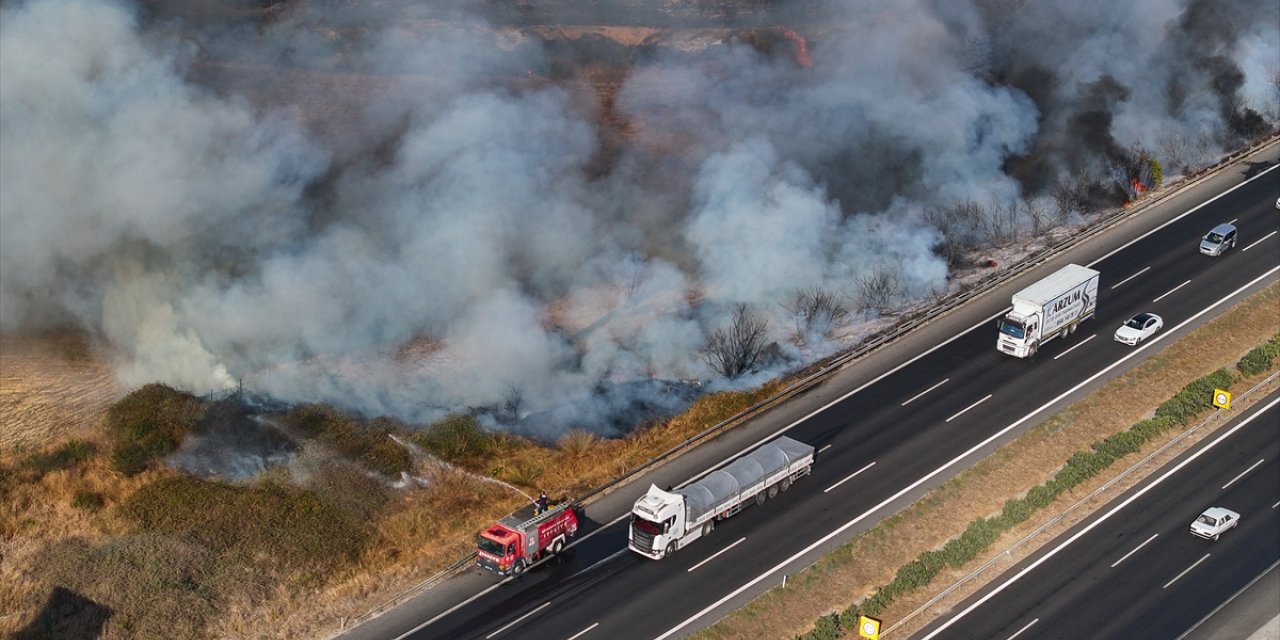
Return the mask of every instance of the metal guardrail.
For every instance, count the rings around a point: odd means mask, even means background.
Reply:
[[[817,369],[776,394],[753,405],[647,460],[623,475],[572,501],[584,504],[625,484],[635,477],[770,407],[803,392],[848,364],[961,306],[969,301],[1113,227],[1117,223],[1135,216],[1173,195],[1202,182],[1238,159],[1280,140],[1279,134],[1225,157],[1216,164],[1193,174],[1175,187],[1153,194],[1134,206],[1103,215],[1086,229],[1019,261],[1007,268],[975,282],[961,290],[937,298],[933,305],[909,311],[891,327],[869,337],[848,350],[797,370]],[[470,563],[477,555],[473,552],[443,570],[395,596],[363,615],[344,621],[344,630],[368,620],[407,599],[420,591],[446,579]],[[795,371],[783,375],[796,375]]]
[[[1218,409],[1135,463],[1104,484],[1100,486],[1075,503],[1069,506],[1026,536],[1017,541],[916,609],[882,631],[882,635],[888,635],[959,589],[1026,544],[1052,526],[1060,522],[1076,509],[1086,504],[1160,455],[1206,425],[1222,416],[1225,410]],[[1241,394],[1238,399],[1247,398],[1251,394],[1280,376],[1280,371],[1269,376]]]

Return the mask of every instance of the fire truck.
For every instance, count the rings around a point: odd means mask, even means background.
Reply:
[[[481,533],[477,540],[477,566],[502,575],[518,575],[545,554],[558,554],[576,533],[579,524],[576,504],[564,503],[535,514],[535,505],[528,505],[515,513],[502,519]]]

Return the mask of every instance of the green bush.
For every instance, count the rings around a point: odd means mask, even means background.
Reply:
[[[811,631],[801,636],[802,640],[834,640],[844,636],[840,623],[840,618],[838,613],[833,613],[819,617],[815,622],[815,628]]]
[[[1153,187],[1158,187],[1162,184],[1163,178],[1163,168],[1161,163],[1153,157],[1149,157],[1148,160],[1153,182]]]
[[[1011,498],[1006,502],[1002,511],[1001,517],[1003,525],[1010,528],[1029,519],[1033,510],[1028,501],[1021,498]]]
[[[405,430],[401,424],[389,418],[379,418],[366,423],[330,405],[313,404],[296,407],[283,417],[282,421],[291,427],[327,445],[343,455],[387,477],[396,477],[413,469],[412,453],[391,438],[392,435],[405,435]]]
[[[148,384],[132,392],[110,407],[107,414],[108,429],[114,441],[111,463],[117,470],[130,475],[138,473],[154,460],[170,454],[177,448],[203,415],[207,407],[204,402],[188,393],[178,391],[162,384]]]
[[[1117,433],[1103,440],[1096,442],[1091,445],[1094,450],[1107,455],[1114,459],[1119,459],[1139,450],[1146,440],[1143,436],[1131,428],[1131,429]]]
[[[1215,388],[1228,389],[1234,380],[1233,376],[1225,369],[1220,369],[1212,373],[1189,383],[1172,398],[1161,405],[1156,411],[1156,417],[1167,417],[1182,425],[1187,424],[1206,409],[1212,407],[1212,395]]]
[[[253,559],[279,568],[317,573],[354,561],[370,537],[357,515],[322,500],[313,492],[267,483],[256,486],[244,486],[182,476],[156,481],[138,490],[121,505],[120,514],[140,530],[180,536],[225,557]]]
[[[1253,349],[1238,361],[1236,367],[1243,377],[1251,377],[1268,371],[1272,366],[1275,359],[1280,353],[1280,334],[1268,342]]]
[[[413,441],[435,456],[447,461],[460,464],[473,463],[490,457],[500,452],[502,448],[501,436],[486,432],[472,416],[459,415],[447,418],[413,434]]]
[[[53,451],[30,454],[25,460],[23,466],[34,471],[41,476],[52,471],[68,469],[78,466],[92,457],[97,451],[96,446],[91,442],[73,439],[65,443]]]

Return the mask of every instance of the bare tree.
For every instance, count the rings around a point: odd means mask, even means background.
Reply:
[[[1093,181],[1092,177],[1088,171],[1082,169],[1064,177],[1053,190],[1052,197],[1057,206],[1060,220],[1066,221],[1073,213],[1087,214],[1091,211],[1089,195],[1090,188]]]
[[[855,276],[854,286],[857,299],[863,309],[874,309],[882,312],[888,310],[901,300],[905,293],[905,288],[902,282],[903,274],[899,268],[886,266],[876,267],[870,274]]]
[[[803,343],[813,336],[827,337],[838,323],[849,315],[849,311],[840,301],[837,295],[818,286],[817,288],[797,291],[790,301],[782,304],[792,315],[795,323],[795,330],[793,337],[797,343]]]
[[[1188,171],[1190,162],[1189,158],[1190,144],[1186,136],[1179,132],[1171,131],[1160,136],[1157,145],[1164,159],[1164,163],[1171,171],[1180,172]]]
[[[963,201],[949,207],[938,209],[928,209],[924,215],[925,221],[935,228],[943,238],[933,249],[934,253],[945,260],[949,268],[953,269],[962,266],[964,257],[978,245],[981,209],[980,205],[970,201]]]
[[[498,411],[498,420],[509,423],[513,423],[519,420],[523,404],[524,388],[515,384],[508,384]]]
[[[726,377],[733,378],[751,370],[766,346],[766,333],[768,321],[749,310],[746,304],[738,304],[733,307],[731,321],[728,329],[718,329],[708,336],[703,348],[703,360],[713,368]]]

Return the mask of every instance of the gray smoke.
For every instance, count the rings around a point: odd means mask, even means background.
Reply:
[[[592,38],[547,43],[518,26],[562,19],[611,20],[567,4],[480,16],[449,9],[302,2],[268,23],[139,10],[110,0],[28,0],[0,8],[0,330],[74,324],[109,339],[122,355],[119,372],[127,384],[157,380],[199,391],[243,384],[286,402],[321,401],[417,423],[476,406],[529,419],[522,428],[549,437],[570,426],[616,433],[616,409],[672,408],[661,395],[685,397],[689,385],[640,384],[646,380],[717,380],[697,351],[738,302],[769,317],[778,368],[821,356],[835,345],[791,345],[782,304],[800,290],[821,288],[854,297],[854,282],[875,273],[897,273],[903,294],[914,299],[944,291],[949,275],[925,212],[964,201],[992,208],[1044,194],[1067,175],[1130,164],[1138,147],[1156,153],[1171,139],[1197,140],[1204,160],[1276,126],[1280,11],[1273,2],[1026,3],[1009,0],[745,4],[717,18],[696,2],[674,12],[632,7],[616,18],[629,24],[751,27],[708,46],[691,46],[676,33],[630,50]],[[604,62],[629,66],[607,105],[579,77]],[[784,27],[809,36],[807,67]]]

